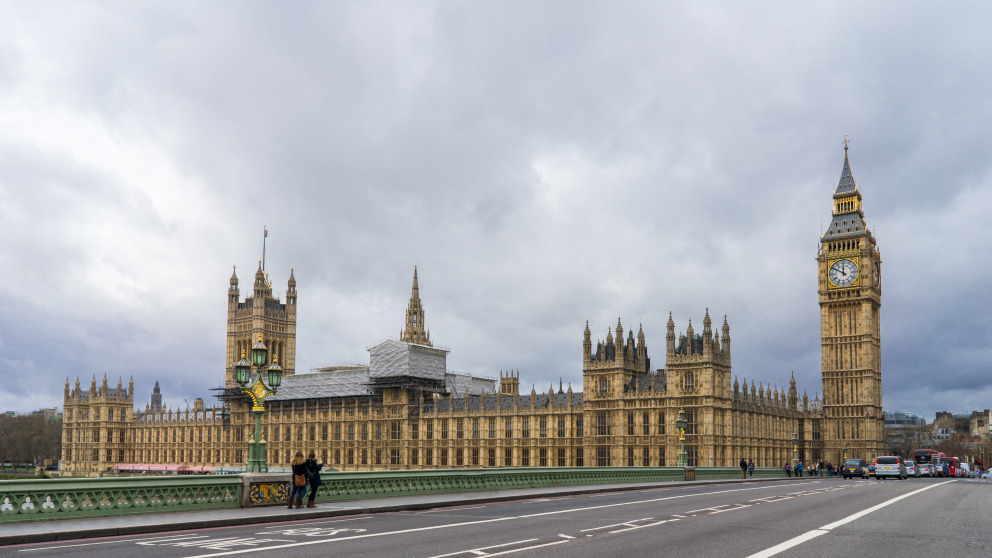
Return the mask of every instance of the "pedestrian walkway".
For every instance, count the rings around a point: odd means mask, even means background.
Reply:
[[[688,486],[812,480],[782,477],[757,479],[728,479],[693,481],[610,484],[606,485],[550,487],[392,497],[336,502],[318,503],[317,507],[290,510],[283,506],[178,512],[30,522],[4,525],[0,528],[0,546],[38,542],[46,542],[206,528],[267,523],[348,515],[424,509],[537,498],[661,488],[680,488]]]

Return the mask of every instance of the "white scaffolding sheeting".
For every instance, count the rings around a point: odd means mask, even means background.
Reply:
[[[416,345],[394,340],[386,340],[370,348],[370,378],[409,377],[441,381],[445,381],[447,351],[421,345]]]

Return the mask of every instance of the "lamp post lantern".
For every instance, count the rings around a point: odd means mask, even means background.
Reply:
[[[687,457],[684,446],[685,436],[685,431],[687,424],[685,410],[680,408],[677,418],[676,423],[680,436],[679,440],[680,442],[680,450],[678,456],[678,467],[687,467]]]
[[[846,442],[845,442],[842,449],[843,451],[843,460],[845,460],[846,462],[847,456],[847,449]]]
[[[252,401],[252,412],[255,424],[254,433],[249,440],[249,455],[246,467],[246,472],[268,472],[268,466],[266,456],[266,442],[261,432],[261,418],[265,411],[264,406],[264,400],[269,396],[276,393],[277,389],[281,384],[282,370],[277,361],[276,355],[273,355],[273,363],[265,368],[267,349],[259,333],[258,340],[251,348],[252,358],[250,363],[246,358],[243,350],[241,360],[235,364],[235,376],[242,393],[249,395]],[[253,375],[251,371],[254,364],[255,371]]]
[[[798,451],[797,447],[798,443],[798,435],[795,431],[791,440],[793,447],[793,467],[795,467],[798,462]]]

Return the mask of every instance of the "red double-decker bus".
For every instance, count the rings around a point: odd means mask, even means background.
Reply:
[[[960,459],[956,457],[941,456],[939,462],[941,466],[938,470],[938,476],[954,477],[958,476],[958,471],[960,468]]]
[[[938,459],[944,456],[944,453],[931,449],[918,449],[914,451],[914,463],[919,464],[930,463],[936,465],[939,463]]]

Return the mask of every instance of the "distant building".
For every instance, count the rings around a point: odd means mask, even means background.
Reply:
[[[841,462],[842,454],[869,459],[881,454],[884,444],[884,421],[881,407],[880,308],[881,301],[880,260],[875,238],[867,226],[845,148],[844,167],[833,197],[831,222],[817,249],[823,400],[800,394],[794,377],[773,389],[772,382],[742,381],[732,374],[730,323],[715,324],[706,310],[699,333],[692,325],[678,331],[670,314],[665,333],[665,368],[653,369],[643,327],[625,329],[620,320],[595,342],[587,322],[582,335],[582,391],[552,385],[522,394],[518,371],[501,372],[497,389],[496,380],[447,371],[447,350],[435,347],[425,324],[416,268],[403,330],[398,340],[387,340],[369,348],[371,364],[323,368],[295,374],[297,297],[296,281],[291,270],[285,303],[273,296],[268,277],[259,265],[251,295],[241,301],[237,274],[230,278],[224,387],[218,405],[208,408],[199,399],[191,410],[163,409],[158,385],[144,410],[134,411],[134,385],[110,387],[105,376],[99,388],[95,376],[87,390],[65,384],[65,426],[63,430],[63,470],[70,474],[109,471],[119,464],[186,464],[196,467],[236,468],[246,463],[248,439],[254,432],[250,401],[237,388],[234,366],[260,337],[268,349],[266,365],[278,362],[285,374],[279,392],[266,400],[261,429],[271,467],[287,467],[296,450],[313,450],[327,465],[341,470],[473,468],[477,467],[676,466],[680,446],[676,418],[686,412],[685,448],[690,466],[736,466],[741,457],[752,458],[758,466],[780,466],[792,460],[795,435],[799,460]]]

